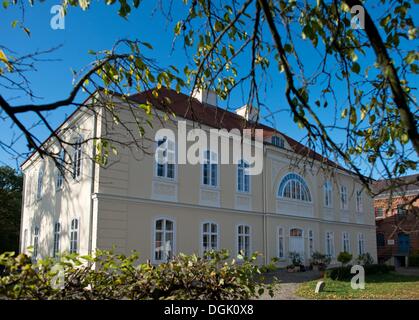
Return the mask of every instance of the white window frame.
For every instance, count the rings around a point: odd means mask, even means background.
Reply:
[[[247,162],[242,159],[241,159],[237,165],[237,170],[236,191],[240,193],[250,194],[251,192],[251,176],[248,172],[249,170],[249,166],[248,162]],[[241,179],[242,185],[240,185],[240,177]],[[246,186],[246,179],[247,181],[247,189]]]
[[[324,206],[328,208],[332,208],[333,206],[333,188],[332,184],[330,180],[326,180],[323,187],[324,193]]]
[[[356,210],[358,213],[362,213],[363,211],[363,203],[362,190],[357,190],[356,193]]]
[[[75,217],[70,220],[70,228],[69,237],[70,243],[69,252],[72,253],[79,253],[80,237],[80,219],[76,217]],[[73,221],[77,221],[77,228],[74,228],[73,225]],[[76,238],[74,236],[75,234]]]
[[[366,254],[365,253],[365,238],[363,233],[358,233],[358,251],[358,255]]]
[[[335,249],[334,236],[334,232],[330,231],[326,231],[325,236],[325,251],[326,255],[332,257],[330,258],[334,258],[335,256]],[[330,239],[331,243],[330,241],[331,247],[330,245],[331,252],[329,252],[329,242],[328,242]]]
[[[62,147],[59,154],[59,158],[58,160],[59,164],[57,168],[56,169],[57,174],[56,177],[56,182],[55,187],[56,185],[56,190],[58,191],[62,190],[64,181],[64,175],[62,171],[64,171],[65,159],[65,152],[63,148]]]
[[[345,231],[343,231],[342,234],[342,251],[344,252],[351,253],[350,239],[350,235],[349,232]],[[346,249],[346,245],[347,243],[347,247]]]
[[[201,186],[205,186],[203,187],[218,189],[220,184],[220,171],[218,157],[218,153],[209,149],[204,151],[202,155],[201,176]],[[205,168],[206,165],[208,165],[208,178],[209,184],[206,184],[204,180]],[[215,165],[216,171],[215,178],[216,180],[214,185],[213,181],[213,169]],[[209,151],[210,158],[209,160],[207,155]]]
[[[308,242],[309,256],[311,259],[313,252],[314,254],[315,249],[314,244],[314,231],[311,229],[309,229],[308,232]]]
[[[385,212],[384,208],[378,207],[376,207],[375,210],[375,214],[377,219],[380,219],[385,217]],[[378,213],[381,212],[381,213],[379,216]]]
[[[252,253],[252,229],[250,225],[245,223],[241,223],[236,225],[236,255],[239,255],[241,250],[243,250],[243,256],[246,257],[250,257]],[[245,239],[248,238],[248,252],[246,252],[245,243]],[[239,232],[240,227],[242,227],[244,231],[248,228],[248,233],[243,232]],[[243,245],[244,246],[240,246],[240,241]],[[242,239],[242,241],[239,240]]]
[[[56,221],[53,226],[53,252],[52,256],[55,258],[59,255],[61,247],[61,223],[58,221]],[[57,227],[58,225],[58,229],[57,231]]]
[[[39,255],[39,247],[40,233],[40,229],[39,225],[35,225],[34,227],[33,238],[33,259],[37,259]]]
[[[219,224],[213,221],[203,221],[200,226],[200,233],[201,255],[203,256],[207,250],[208,251],[213,250],[218,251],[220,247],[219,245],[220,239],[220,228]],[[208,241],[209,247],[207,248],[204,247],[204,236],[208,236]],[[212,245],[212,236],[216,236],[216,244],[215,249]],[[204,231],[204,225],[205,225],[209,223],[209,227],[208,231]],[[216,227],[216,232],[212,232],[212,226],[215,225]]]
[[[83,161],[82,157],[83,145],[82,147],[83,138],[82,136],[78,136],[75,140],[73,147],[72,168],[72,176],[73,180],[78,181],[80,181],[82,174]]]
[[[174,218],[165,216],[161,216],[156,218],[151,222],[153,223],[152,228],[153,232],[152,233],[152,253],[151,255],[153,263],[157,264],[169,261],[166,250],[163,251],[162,255],[162,259],[156,259],[156,249],[157,251],[156,242],[156,236],[157,232],[162,232],[163,236],[162,237],[162,243],[166,243],[167,234],[172,233],[171,258],[176,254],[176,222]],[[163,225],[162,230],[157,230],[156,224],[160,220],[164,221]],[[170,220],[173,229],[170,231],[166,230],[166,222]]]
[[[154,176],[159,179],[163,179],[169,181],[176,181],[177,177],[177,159],[176,146],[175,141],[167,136],[163,136],[155,140],[156,146],[156,151],[154,165]],[[173,165],[173,177],[168,176],[169,169],[169,165]],[[162,144],[165,144],[165,148],[162,152],[159,144],[162,140]],[[157,160],[161,155],[164,163],[160,164]],[[163,170],[163,174],[161,176],[159,173],[159,166],[162,166]],[[174,163],[169,163],[171,161]],[[161,151],[163,154],[160,154]]]
[[[300,202],[311,204],[312,202],[312,197],[310,189],[308,184],[304,178],[294,172],[289,172],[284,175],[281,179],[279,183],[277,194],[277,198],[281,200]],[[286,196],[287,188],[288,184],[290,187],[290,196]],[[293,194],[296,197],[292,197]],[[297,199],[297,194],[299,196]]]
[[[40,166],[38,173],[37,184],[36,199],[38,200],[42,199],[43,193],[43,183],[45,171],[45,166],[43,162]]]
[[[274,135],[271,137],[271,141],[272,145],[276,146],[276,147],[284,149],[285,147],[285,142],[284,138],[276,135]]]
[[[346,186],[345,185],[341,185],[340,188],[340,208],[343,210],[348,210],[348,190]]]
[[[277,229],[277,248],[278,258],[280,259],[284,259],[285,257],[285,243],[284,228],[280,226]],[[282,252],[281,249],[281,245],[282,247]]]

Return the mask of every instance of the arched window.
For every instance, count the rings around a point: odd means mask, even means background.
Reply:
[[[377,236],[377,246],[379,246],[380,247],[385,246],[385,237],[383,233],[378,233]]]
[[[155,262],[163,262],[167,261],[172,258],[174,250],[174,234],[175,230],[174,225],[174,221],[167,219],[159,219],[155,221],[154,248],[153,247],[154,257]]]
[[[79,220],[77,219],[73,219],[71,220],[70,235],[70,253],[78,253],[78,248],[79,228]]]
[[[303,178],[298,175],[294,173],[290,173],[285,176],[282,180],[279,186],[278,195],[280,197],[293,199],[302,201],[311,202],[311,196],[307,185]]]
[[[284,258],[285,255],[284,250],[284,232],[282,227],[279,227],[278,230],[278,258]]]
[[[57,257],[60,251],[60,240],[61,228],[61,224],[58,222],[57,221],[54,225],[54,229],[53,248],[53,257]]]
[[[348,232],[343,232],[342,235],[342,243],[343,251],[349,253],[350,253],[350,237]]]
[[[329,231],[327,231],[326,234],[326,255],[330,257],[334,257],[335,253],[334,238],[334,233]]]
[[[303,235],[303,230],[298,228],[293,228],[291,229],[290,230],[290,237],[302,237]]]
[[[364,234],[360,233],[358,235],[358,253],[359,255],[363,255],[365,252],[365,247]]]
[[[219,229],[217,224],[216,223],[208,222],[204,222],[202,225],[202,253],[205,254],[205,252],[213,250],[218,250],[218,239]]]
[[[309,230],[308,233],[309,249],[309,256],[311,257],[313,255],[314,251],[314,235],[313,230]]]
[[[237,173],[237,188],[239,192],[246,192],[246,193],[250,192],[250,176],[248,171],[249,165],[245,161],[241,160],[238,164]]]
[[[238,225],[237,228],[237,253],[240,254],[240,252],[243,256],[247,257],[250,257],[250,245],[251,241],[250,226],[246,225]]]

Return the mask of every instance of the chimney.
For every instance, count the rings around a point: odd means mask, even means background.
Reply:
[[[258,120],[259,110],[259,109],[253,106],[246,104],[245,105],[235,110],[236,114],[237,114],[244,118],[248,121],[252,122],[256,122]]]
[[[216,92],[208,89],[196,88],[192,93],[192,97],[195,98],[206,106],[215,107],[217,106],[217,96]]]

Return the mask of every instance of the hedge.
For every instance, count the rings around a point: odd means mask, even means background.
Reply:
[[[351,279],[354,275],[355,274],[351,274],[350,269],[351,271],[352,266],[345,266],[343,267],[338,267],[327,269],[325,272],[325,277],[329,278],[333,280],[347,280]],[[381,264],[370,264],[372,265],[367,265],[363,266],[365,271],[365,275],[383,274],[388,273],[395,270],[394,266],[392,266]]]
[[[138,263],[138,255],[134,253],[130,256],[120,255],[107,251],[98,251],[93,255],[80,256],[75,254],[65,254],[59,259],[46,258],[33,263],[30,257],[24,254],[5,253],[0,255],[0,264],[4,269],[0,277],[0,296],[10,299],[70,299],[85,300],[108,299],[130,299],[134,300],[151,299],[247,299],[259,297],[266,289],[272,297],[277,281],[265,285],[262,281],[260,268],[256,264],[257,253],[248,258],[238,255],[239,264],[235,259],[230,258],[227,251],[215,252],[208,253],[208,257],[204,258],[193,255],[180,254],[169,261],[155,266],[148,263]]]

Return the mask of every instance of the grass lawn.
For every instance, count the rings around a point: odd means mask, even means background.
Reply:
[[[387,274],[383,274],[367,276],[366,278],[364,291],[360,289],[356,290],[351,288],[350,281],[336,281],[329,279],[325,279],[325,290],[317,295],[314,291],[316,286],[317,280],[304,283],[297,289],[296,294],[302,297],[312,299],[419,299],[419,276],[408,276],[395,273],[391,273]]]

